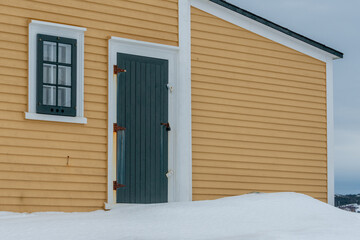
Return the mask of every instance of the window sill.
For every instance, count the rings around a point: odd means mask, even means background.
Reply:
[[[35,113],[25,112],[25,119],[36,120],[48,121],[59,122],[71,123],[86,124],[87,122],[87,118],[83,117],[75,117],[61,116],[51,115],[41,114]]]

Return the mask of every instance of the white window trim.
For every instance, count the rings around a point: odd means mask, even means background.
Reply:
[[[79,27],[60,24],[40,21],[35,20],[31,20],[29,27],[29,50],[28,71],[29,75],[28,90],[28,112],[25,112],[25,119],[72,123],[86,124],[87,120],[84,116],[84,33],[86,28]],[[36,113],[36,87],[37,83],[36,79],[37,49],[37,43],[36,38],[37,34],[42,34],[65,37],[75,39],[77,40],[77,67],[76,106],[76,116],[74,117],[56,115],[40,114]]]

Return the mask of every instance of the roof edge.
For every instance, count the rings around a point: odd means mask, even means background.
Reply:
[[[311,39],[279,25],[266,19],[259,16],[241,8],[230,3],[226,2],[222,0],[208,0],[210,1],[221,6],[240,14],[251,19],[267,26],[281,32],[294,38],[304,42],[312,46],[322,50],[331,54],[339,58],[343,58],[344,54],[343,53]]]

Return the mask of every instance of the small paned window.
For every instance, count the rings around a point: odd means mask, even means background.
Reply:
[[[77,40],[68,38],[39,34],[37,36],[37,105],[36,109],[37,113],[45,114],[69,116],[76,116],[76,81],[77,72],[76,67]]]

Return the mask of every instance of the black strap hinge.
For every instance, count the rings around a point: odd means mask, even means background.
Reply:
[[[113,132],[123,131],[127,129],[124,127],[118,126],[117,123],[114,123],[113,126]]]
[[[112,74],[117,74],[122,72],[126,72],[126,70],[124,69],[119,68],[117,65],[113,65],[113,67],[114,73]]]
[[[124,184],[120,184],[116,181],[113,181],[113,190],[117,190],[118,188],[125,187],[125,185]]]

